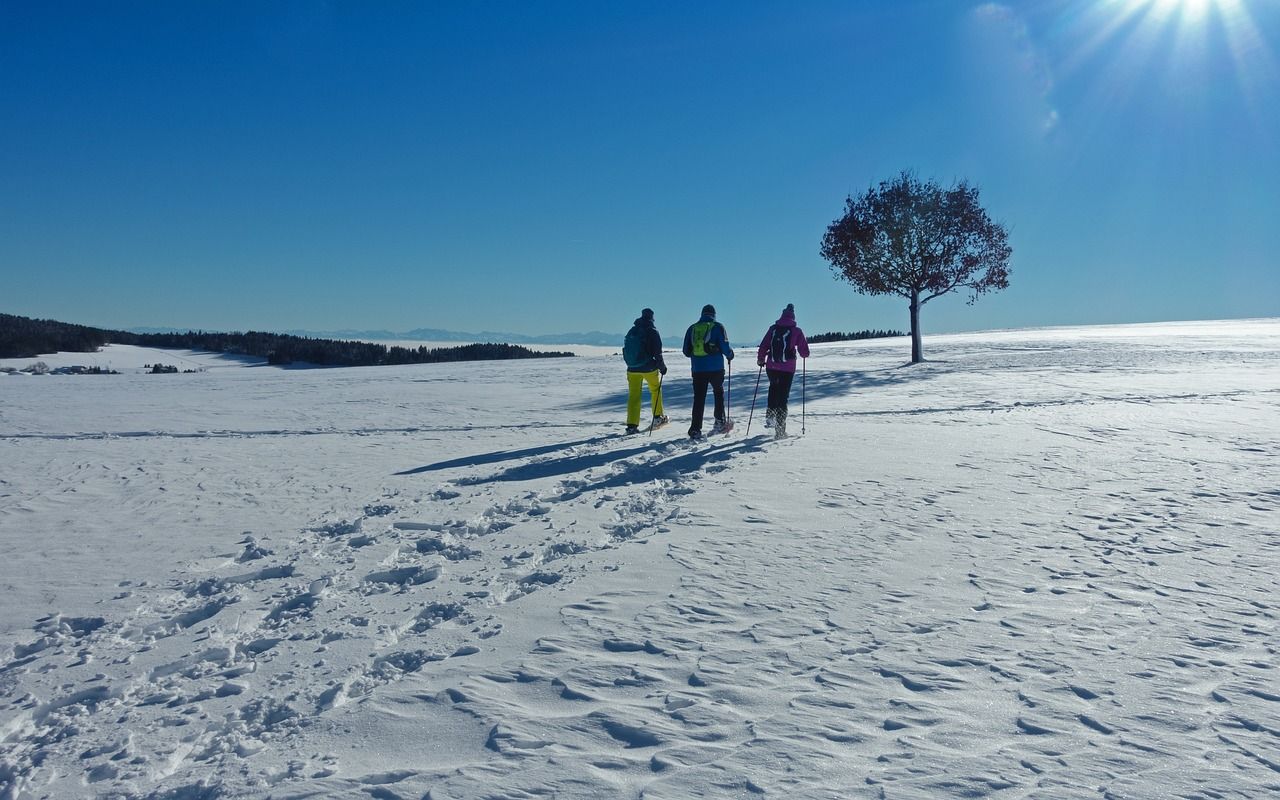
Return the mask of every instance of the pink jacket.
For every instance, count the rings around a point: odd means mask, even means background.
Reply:
[[[796,326],[794,312],[784,311],[781,317],[766,331],[757,352],[757,363],[766,365],[766,369],[795,373],[797,358],[807,358],[810,354],[809,346],[802,329]],[[790,329],[786,348],[794,353],[790,360],[775,361],[770,353],[774,329]]]

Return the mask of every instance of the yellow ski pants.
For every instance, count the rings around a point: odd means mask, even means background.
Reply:
[[[642,383],[647,382],[654,416],[663,416],[663,408],[660,383],[660,373],[656,370],[649,372],[627,372],[628,386],[627,423],[638,427],[641,413],[641,401]]]

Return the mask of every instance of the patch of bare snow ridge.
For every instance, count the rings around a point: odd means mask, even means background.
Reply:
[[[686,442],[689,381],[673,368],[664,387],[672,424],[650,435],[623,436],[624,370],[613,353],[559,360],[301,371],[263,369],[7,380],[0,389],[0,798],[568,798],[807,797],[1259,798],[1280,792],[1280,681],[1276,677],[1280,411],[1280,320],[968,333],[927,339],[928,363],[906,367],[901,339],[817,346],[791,396],[790,437],[776,442],[750,403],[751,376],[733,389],[733,434]]]

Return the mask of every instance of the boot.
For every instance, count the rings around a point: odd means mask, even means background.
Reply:
[[[781,439],[786,438],[786,423],[787,411],[784,409],[776,409],[774,419],[774,431],[775,439]]]
[[[774,427],[774,423],[775,409],[769,408],[766,410],[764,426],[766,429],[770,429]]]

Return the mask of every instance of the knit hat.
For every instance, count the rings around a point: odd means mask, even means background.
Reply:
[[[702,309],[702,314],[707,315],[714,317],[716,313],[715,307],[711,304],[705,304]]]
[[[651,320],[654,318],[654,311],[650,308],[643,308],[641,314],[641,318]]]
[[[788,303],[782,313],[782,316],[790,316],[794,317],[794,307],[792,303]]]

